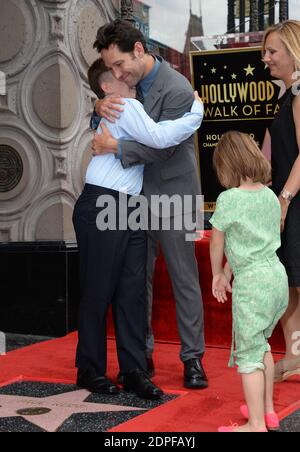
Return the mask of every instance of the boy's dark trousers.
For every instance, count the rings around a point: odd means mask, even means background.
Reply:
[[[147,311],[145,288],[146,255],[147,251],[146,236],[145,231],[117,230],[100,231],[97,227],[96,220],[99,213],[103,208],[96,208],[97,199],[101,196],[111,195],[116,202],[116,214],[119,215],[119,192],[87,184],[75,206],[73,221],[76,233],[80,256],[81,300],[79,310],[79,341],[77,351],[76,364],[78,368],[95,371],[98,376],[105,376],[107,367],[107,337],[106,328],[108,308],[112,304],[120,371],[125,374],[137,369],[146,370],[145,346],[146,337]],[[128,208],[128,215],[132,212]]]

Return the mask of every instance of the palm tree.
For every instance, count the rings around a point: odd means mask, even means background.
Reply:
[[[289,4],[288,0],[280,0],[280,22],[282,22],[286,20],[288,20],[289,16]]]
[[[274,25],[275,21],[275,0],[269,0],[269,26]]]
[[[244,33],[246,31],[245,28],[245,21],[246,5],[245,0],[239,0],[240,18],[240,33]]]
[[[259,0],[250,0],[250,31],[259,31]]]
[[[134,22],[133,13],[133,4],[132,0],[121,0],[121,18],[130,22]]]
[[[259,30],[262,31],[265,29],[265,0],[259,0]]]

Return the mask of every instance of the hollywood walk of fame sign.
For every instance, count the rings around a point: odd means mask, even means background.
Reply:
[[[87,390],[80,390],[42,398],[22,396],[0,394],[0,418],[14,418],[20,416],[27,421],[43,429],[48,432],[56,432],[62,425],[66,421],[74,414],[93,413],[97,413],[145,411],[145,409],[141,408],[116,405],[110,404],[92,403],[84,402],[90,394]]]
[[[279,110],[279,100],[285,92],[285,87],[282,81],[272,79],[269,69],[262,61],[261,48],[244,48],[240,49],[221,50],[206,52],[191,52],[191,61],[193,84],[203,101],[205,108],[205,115],[203,123],[197,135],[197,154],[202,185],[202,189],[205,199],[205,211],[214,211],[216,199],[223,189],[218,182],[212,164],[214,150],[223,134],[228,131],[235,130],[250,134],[260,146],[266,156],[270,159],[270,136],[268,130],[275,116]]]

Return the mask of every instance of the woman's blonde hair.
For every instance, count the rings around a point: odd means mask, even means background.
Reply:
[[[214,153],[213,162],[220,184],[226,188],[240,187],[242,181],[246,181],[248,177],[255,183],[267,184],[271,178],[271,166],[253,139],[249,135],[235,131],[230,131],[223,135]]]
[[[263,57],[265,56],[266,50],[266,42],[269,35],[273,33],[277,33],[290,54],[293,58],[295,62],[295,70],[300,72],[300,21],[294,20],[288,20],[282,23],[272,26],[266,30],[263,41],[263,48],[262,46]]]

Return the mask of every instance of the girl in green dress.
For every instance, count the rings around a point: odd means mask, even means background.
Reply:
[[[213,228],[211,243],[211,259],[213,275],[212,291],[215,298],[221,303],[227,301],[226,291],[233,292],[233,342],[230,367],[233,367],[235,362],[242,377],[244,393],[247,405],[240,408],[249,421],[245,426],[220,427],[219,432],[266,432],[268,427],[279,428],[279,421],[274,411],[273,396],[274,362],[268,341],[275,327],[286,310],[288,303],[288,282],[286,272],[276,253],[280,245],[280,233],[281,211],[278,199],[266,185],[270,181],[271,168],[251,136],[237,132],[229,132],[221,138],[214,155],[214,165],[221,183],[227,190],[219,196],[215,212],[211,220]],[[228,262],[223,269],[224,251]],[[230,282],[233,273],[234,281],[232,289]]]

